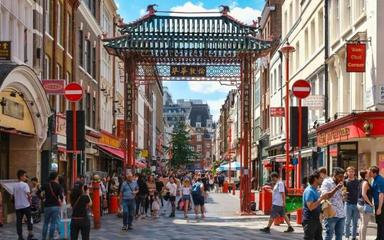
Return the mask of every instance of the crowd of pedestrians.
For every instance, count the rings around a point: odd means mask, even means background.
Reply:
[[[319,240],[323,239],[328,240],[334,239],[338,240],[347,239],[353,240],[357,239],[362,240],[366,239],[368,223],[373,215],[377,224],[377,236],[376,240],[384,240],[384,179],[379,173],[379,167],[373,166],[366,170],[360,170],[358,179],[355,167],[349,167],[345,170],[337,167],[333,169],[332,176],[328,176],[326,168],[321,168],[313,172],[307,179],[308,183],[304,191],[303,196],[302,224],[304,231],[304,240]],[[270,175],[272,186],[272,206],[270,219],[267,227],[260,229],[263,232],[269,233],[272,224],[276,218],[283,217],[288,225],[288,229],[284,232],[292,232],[295,230],[290,226],[290,221],[284,210],[286,205],[286,188],[276,172]]]
[[[303,195],[302,225],[304,230],[304,239],[321,239],[330,240],[353,239],[365,240],[369,222],[374,215],[377,225],[377,240],[384,240],[384,179],[379,173],[379,168],[374,166],[367,170],[361,170],[357,175],[356,168],[348,167],[345,172],[342,168],[334,168],[331,176],[328,176],[326,168],[320,168],[307,177],[307,182]],[[132,230],[135,219],[151,217],[155,220],[162,215],[174,219],[177,208],[184,213],[184,218],[188,218],[190,212],[193,208],[195,218],[205,218],[205,204],[208,191],[223,192],[223,187],[226,177],[222,174],[213,175],[209,173],[205,174],[186,172],[171,173],[167,175],[161,176],[152,173],[146,174],[129,174],[119,177],[115,175],[100,179],[100,209],[103,214],[108,213],[108,208],[112,196],[119,196],[123,231]],[[17,173],[18,181],[13,188],[13,198],[16,211],[16,228],[19,240],[24,239],[22,228],[22,224],[26,223],[28,230],[27,240],[35,239],[33,235],[33,223],[40,221],[40,214],[44,212],[42,235],[42,239],[54,239],[55,233],[64,234],[60,227],[64,209],[67,204],[65,184],[56,172],[51,172],[48,181],[41,186],[37,178],[28,179],[26,171],[20,169]],[[82,240],[90,239],[92,199],[90,195],[89,186],[85,182],[84,178],[80,177],[69,192],[68,202],[72,209],[70,230],[69,237],[76,240],[81,233]],[[283,218],[288,226],[286,233],[295,231],[290,222],[290,218],[285,211],[286,207],[287,188],[278,173],[271,173],[270,178],[271,182],[272,204],[271,213],[268,225],[260,230],[268,234],[272,225],[276,218]]]

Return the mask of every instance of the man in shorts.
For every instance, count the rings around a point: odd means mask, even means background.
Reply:
[[[204,195],[204,185],[200,177],[197,177],[196,182],[193,184],[191,194],[192,194],[192,198],[195,208],[195,216],[196,220],[198,217],[198,213],[199,207],[201,212],[201,216],[204,220],[205,217],[204,212],[205,212],[204,205],[205,200]]]
[[[272,206],[270,218],[267,227],[261,229],[259,230],[266,233],[270,233],[270,228],[275,218],[282,217],[284,217],[285,220],[288,225],[288,229],[283,232],[287,233],[295,231],[294,230],[287,215],[286,216],[285,210],[286,200],[285,187],[284,183],[280,180],[278,173],[274,172],[270,175],[273,186],[272,195]]]

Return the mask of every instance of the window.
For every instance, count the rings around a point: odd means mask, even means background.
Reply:
[[[80,66],[84,67],[84,46],[83,42],[84,44],[83,37],[83,32],[81,29],[79,32],[79,62]]]
[[[196,144],[196,150],[199,154],[202,150],[202,145],[198,144],[197,146]]]
[[[273,85],[275,93],[277,90],[277,72],[275,67],[274,71],[274,75],[273,73],[274,77],[274,80],[273,78],[274,83],[274,87]]]
[[[66,39],[67,39],[66,44],[66,49],[69,54],[72,54],[72,30],[71,32],[72,26],[72,17],[70,13],[67,13],[67,18]]]
[[[318,14],[318,26],[319,40],[318,38],[319,42],[319,46],[322,46],[324,43],[324,17],[323,12],[321,9]]]
[[[296,63],[296,70],[299,70],[300,66],[300,45],[298,41],[296,44],[296,53],[295,51],[296,57],[296,61],[295,59]]]
[[[84,0],[84,2],[85,4],[93,15],[95,18],[96,16],[96,0]]]
[[[51,4],[50,6],[51,0],[45,0],[45,31],[51,35],[52,31],[51,18]]]
[[[50,59],[48,55],[45,55],[44,60],[44,65],[43,78],[45,79],[49,79],[50,77]]]
[[[255,142],[259,140],[260,136],[260,118],[258,118],[254,120],[254,135],[253,142]]]
[[[355,20],[357,20],[366,10],[366,0],[356,0],[355,13]]]
[[[255,105],[256,106],[260,105],[260,80],[258,77],[255,82],[255,92],[254,96],[256,97],[254,97]]]
[[[294,22],[293,17],[293,7],[292,3],[290,3],[289,8],[289,27],[290,29],[293,25],[293,20]]]
[[[310,43],[311,45],[310,54],[313,54],[315,52],[317,44],[317,39],[315,37],[315,30],[316,32],[315,25],[315,20],[314,18],[311,22],[310,33],[311,34],[310,38],[310,42],[308,44]],[[322,34],[319,34],[320,39],[322,36]]]
[[[89,73],[91,73],[91,49],[90,42],[89,40],[85,40],[84,43],[84,64],[85,70]]]
[[[95,45],[92,49],[92,76],[95,80],[96,78],[96,69],[97,71],[96,64],[96,47]]]
[[[305,35],[304,46],[305,47],[304,52],[304,61],[307,61],[309,56],[309,46],[310,42],[309,44],[308,33],[308,27],[305,31]],[[296,65],[299,66],[299,64]],[[298,67],[297,68],[298,70]]]
[[[92,127],[95,128],[96,128],[96,106],[97,104],[96,99],[97,98],[93,97],[92,106]]]
[[[344,0],[344,9],[343,26],[343,31],[347,29],[351,26],[351,15],[352,17],[351,10],[351,0]],[[355,1],[357,0],[353,0]]]
[[[24,56],[24,63],[27,63],[28,61],[28,31],[26,27],[24,30],[24,54],[23,52]]]
[[[202,136],[199,134],[197,134],[196,137],[196,141],[199,142],[202,140]]]
[[[339,1],[340,0],[335,0],[330,2],[334,3],[333,4],[332,9],[333,7],[333,23],[330,24],[333,26],[333,40],[335,40],[339,37],[340,21]]]
[[[284,29],[284,34],[287,35],[288,33],[288,21],[287,23],[288,19],[287,13],[285,10],[284,15],[284,26],[283,31]]]
[[[62,28],[62,15],[61,8],[62,10],[61,5],[59,1],[57,4],[57,14],[56,31],[56,37],[57,41],[61,46],[62,44],[62,32],[63,32],[61,28]]]
[[[86,123],[87,126],[91,126],[91,98],[90,93],[86,93],[86,97],[85,100],[86,98],[85,107]]]

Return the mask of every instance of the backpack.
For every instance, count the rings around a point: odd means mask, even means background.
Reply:
[[[201,193],[201,184],[198,182],[197,182],[193,184],[192,189],[192,195],[200,195]]]

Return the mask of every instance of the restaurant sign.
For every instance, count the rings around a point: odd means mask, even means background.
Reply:
[[[371,137],[375,137],[384,136],[384,120],[377,118],[372,119],[366,118],[360,118],[362,119],[355,120],[349,123],[350,124],[345,124],[340,127],[335,127],[330,129],[324,130],[318,130],[317,135],[317,147],[324,147],[333,144],[347,141],[362,138]]]
[[[270,116],[273,117],[284,117],[285,115],[285,108],[283,107],[271,107],[270,110]]]
[[[0,41],[0,60],[10,60],[11,58],[11,42],[9,41]]]
[[[347,50],[346,63],[346,71],[349,72],[365,72],[366,66],[366,44],[360,43],[348,43],[346,46]]]
[[[57,95],[62,95],[64,94],[65,84],[65,80],[57,79],[59,80],[42,80],[43,88],[44,88],[46,93],[48,94]]]
[[[116,138],[116,137],[111,134],[105,133],[106,132],[101,132],[101,136],[99,140],[99,143],[102,144],[116,148],[120,148],[120,140]]]

